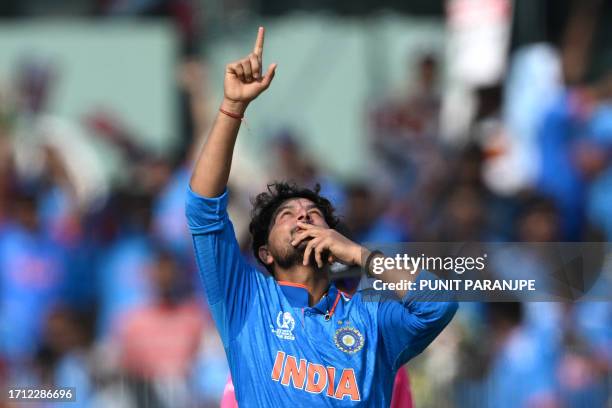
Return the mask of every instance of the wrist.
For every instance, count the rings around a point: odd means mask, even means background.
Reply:
[[[360,245],[357,245],[356,251],[355,260],[354,264],[362,268],[365,266],[366,261],[368,258],[370,254],[370,252],[367,248]]]
[[[221,109],[222,109],[233,114],[243,116],[247,108],[248,104],[247,102],[237,101],[226,98],[224,98],[221,104]]]
[[[373,277],[371,264],[374,258],[384,257],[384,254],[379,250],[375,250],[371,251],[365,248],[364,249],[364,253],[362,259],[363,264],[361,267],[365,273],[366,276]],[[377,275],[381,272],[376,272]]]

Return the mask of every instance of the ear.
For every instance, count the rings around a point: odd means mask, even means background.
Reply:
[[[267,246],[263,245],[265,246],[260,246],[258,250],[258,256],[261,261],[266,265],[271,265],[274,261],[274,260],[270,252],[267,247]]]

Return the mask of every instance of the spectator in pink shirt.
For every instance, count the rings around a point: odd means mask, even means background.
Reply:
[[[117,333],[120,365],[132,387],[137,402],[144,398],[148,401],[157,400],[152,406],[166,407],[163,401],[165,396],[161,394],[159,384],[169,384],[183,390],[186,384],[198,351],[206,321],[202,307],[196,301],[185,294],[175,259],[168,253],[159,254],[151,275],[156,294],[154,302],[146,306],[137,308],[126,315],[120,322]],[[176,393],[176,389],[172,388],[171,393]],[[148,387],[152,384],[157,386]]]

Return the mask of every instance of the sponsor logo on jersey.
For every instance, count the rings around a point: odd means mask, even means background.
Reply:
[[[350,368],[339,369],[335,367],[318,364],[310,362],[304,359],[299,359],[292,355],[288,355],[284,352],[278,351],[276,356],[271,375],[272,380],[278,382],[283,386],[290,387],[314,394],[322,394],[327,397],[342,400],[346,398],[352,401],[360,401],[360,394],[355,375],[354,369]]]
[[[272,324],[271,327],[272,331],[278,338],[286,340],[295,340],[295,336],[293,335],[293,331],[295,327],[295,320],[290,312],[282,312],[282,311],[278,313],[276,320],[276,328]]]
[[[353,327],[349,326],[345,326],[337,329],[334,335],[334,341],[337,348],[346,353],[352,354],[358,352],[363,348],[364,344],[364,338],[360,331]]]

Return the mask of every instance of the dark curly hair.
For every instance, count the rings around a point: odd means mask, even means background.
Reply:
[[[252,250],[255,258],[271,272],[270,268],[261,261],[258,255],[258,251],[260,247],[267,244],[270,230],[271,230],[276,212],[281,205],[288,200],[298,198],[303,198],[312,201],[322,212],[326,222],[330,228],[334,228],[338,225],[339,219],[334,215],[335,209],[329,200],[319,194],[321,189],[318,183],[314,189],[302,188],[291,182],[275,182],[267,185],[267,190],[257,195],[252,203],[251,221],[249,225],[249,230],[252,236]]]

